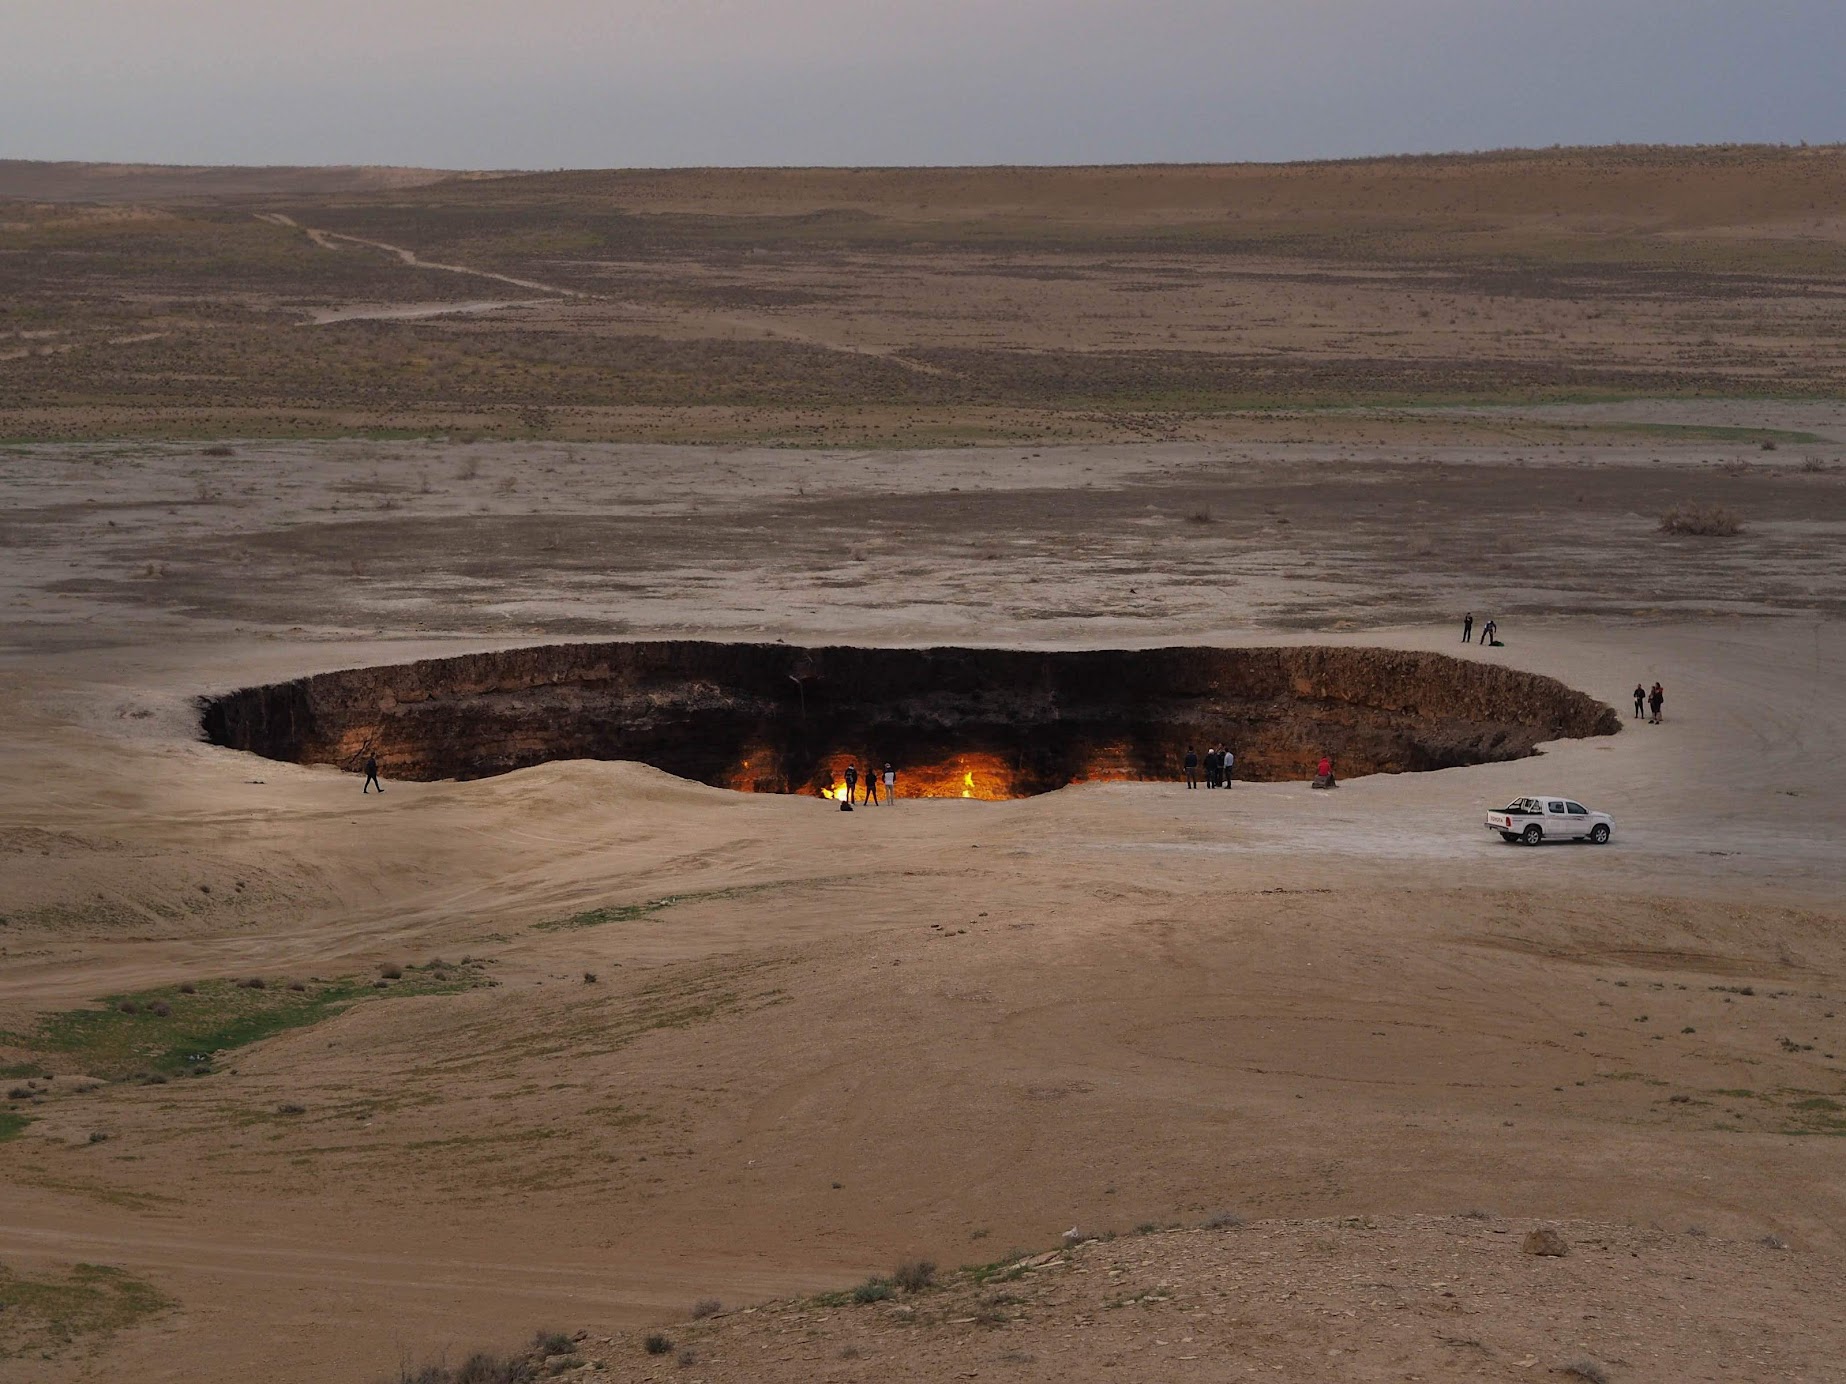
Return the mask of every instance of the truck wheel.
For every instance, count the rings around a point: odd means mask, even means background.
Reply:
[[[1517,843],[1520,839],[1517,833],[1509,831],[1500,831],[1504,841],[1508,843]]]
[[[1594,826],[1590,834],[1590,840],[1595,844],[1599,845],[1606,844],[1610,838],[1611,833],[1608,824],[1599,824]]]
[[[1541,844],[1543,836],[1542,828],[1536,824],[1531,824],[1526,827],[1520,835],[1527,846],[1537,846]]]

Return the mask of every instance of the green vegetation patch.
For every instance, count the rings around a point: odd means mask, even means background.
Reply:
[[[121,1330],[174,1306],[148,1283],[119,1268],[79,1263],[63,1274],[25,1275],[0,1265],[0,1342],[0,1360],[32,1356],[51,1358],[84,1338]]]
[[[162,1077],[209,1068],[214,1056],[334,1016],[358,1002],[392,997],[457,993],[488,983],[478,965],[432,965],[406,968],[400,977],[383,985],[355,978],[294,983],[211,980],[187,989],[177,986],[103,998],[100,1006],[45,1015],[32,1033],[0,1033],[0,1042],[41,1053],[68,1056],[87,1074],[116,1081],[138,1074]]]
[[[9,1110],[0,1110],[0,1142],[17,1136],[32,1122],[29,1117]]]

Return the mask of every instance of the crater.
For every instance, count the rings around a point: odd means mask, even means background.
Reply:
[[[692,780],[738,791],[821,794],[833,789],[846,765],[895,767],[901,796],[998,799],[1029,796],[1084,782],[1179,779],[1187,748],[1232,747],[1238,780],[1301,780],[1328,754],[1340,776],[1422,771],[1525,757],[1549,740],[1616,733],[1622,724],[1613,709],[1548,677],[1435,654],[1346,647],[1167,648],[1057,651],[949,647],[883,648],[691,641],[631,641],[558,644],[324,673],[204,699],[201,724],[209,742],[277,760],[353,768],[374,754],[385,776],[412,780],[475,779],[562,759],[634,760]]]

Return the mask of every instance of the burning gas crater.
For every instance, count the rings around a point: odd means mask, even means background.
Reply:
[[[1032,795],[1087,781],[1176,779],[1187,748],[1230,745],[1242,780],[1306,778],[1322,753],[1332,755],[1343,776],[1433,769],[1521,757],[1552,739],[1615,733],[1621,726],[1614,710],[1550,678],[1435,654],[1352,648],[1165,648],[1141,650],[1043,651],[959,648],[895,649],[655,641],[563,644],[327,673],[204,699],[201,725],[212,743],[286,761],[353,767],[373,753],[387,778],[470,780],[558,759],[638,760],[687,778],[738,791],[838,795],[849,762],[865,777],[893,764],[901,796],[997,800]]]

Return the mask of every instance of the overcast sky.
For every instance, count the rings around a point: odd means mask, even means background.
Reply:
[[[293,0],[0,0],[0,157],[212,163],[393,163],[468,168],[780,164],[1051,163],[1268,160],[1568,143],[1846,140],[1846,0]]]

